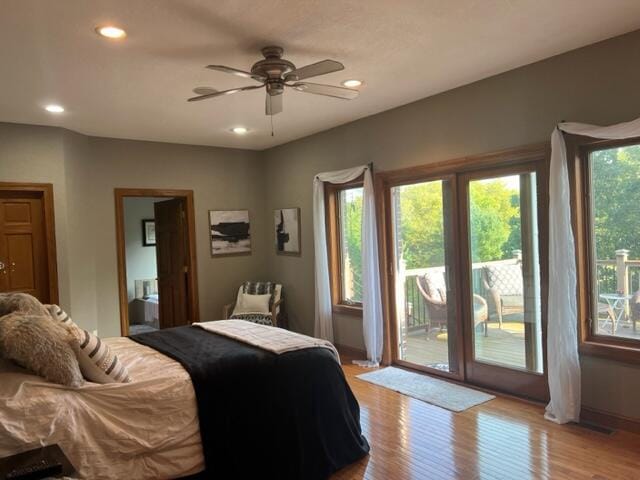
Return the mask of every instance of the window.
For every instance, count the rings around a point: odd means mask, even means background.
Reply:
[[[578,144],[579,152],[576,168],[576,179],[581,183],[576,188],[577,212],[582,212],[581,218],[577,218],[578,225],[583,224],[576,234],[578,259],[584,258],[587,266],[581,272],[578,260],[582,326],[581,345],[586,352],[624,359],[639,358],[640,344],[640,220],[637,207],[640,203],[640,138],[633,141],[615,142],[592,141],[588,143]]]
[[[329,254],[332,297],[334,310],[339,312],[361,314],[362,304],[362,241],[361,237],[362,227],[363,195],[362,181],[339,185],[326,184],[327,212],[327,227]]]
[[[344,303],[353,305],[362,304],[362,249],[361,232],[362,228],[363,188],[358,187],[341,190],[339,195],[340,243],[341,297]]]

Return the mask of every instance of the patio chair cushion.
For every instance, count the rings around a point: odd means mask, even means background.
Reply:
[[[428,272],[423,275],[425,280],[424,284],[427,294],[431,297],[442,302],[446,303],[447,299],[447,290],[444,272],[440,271],[436,272]]]
[[[510,264],[508,265],[487,265],[483,267],[485,272],[487,282],[490,288],[494,288],[499,291],[502,296],[513,296],[517,297],[523,295],[523,286],[522,269],[520,264]]]

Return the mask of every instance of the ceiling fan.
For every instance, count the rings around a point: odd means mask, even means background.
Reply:
[[[282,96],[286,87],[302,92],[349,100],[354,99],[358,96],[359,92],[353,89],[329,85],[304,82],[302,80],[342,70],[345,68],[342,63],[328,59],[298,68],[291,62],[282,58],[283,48],[276,46],[270,46],[262,49],[262,53],[265,58],[257,62],[252,66],[250,71],[245,71],[222,65],[209,65],[205,68],[219,71],[254,80],[260,84],[207,93],[187,99],[191,102],[204,100],[245,91],[266,88],[266,94],[265,111],[266,115],[274,115],[282,112],[283,108]]]

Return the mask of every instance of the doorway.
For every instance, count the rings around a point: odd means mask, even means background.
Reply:
[[[547,162],[544,149],[525,151],[512,151],[476,159],[467,159],[433,167],[380,174],[383,193],[385,236],[384,240],[387,270],[387,302],[391,344],[388,349],[392,363],[455,379],[479,386],[537,400],[545,400],[548,395],[545,341],[546,319],[546,277]]]
[[[199,319],[198,306],[193,194],[190,190],[126,189],[115,189],[116,209],[116,222],[121,330],[123,336],[191,324]]]
[[[0,293],[20,292],[32,295],[43,303],[58,303],[58,291],[53,199],[53,188],[51,184],[11,183],[0,181]]]

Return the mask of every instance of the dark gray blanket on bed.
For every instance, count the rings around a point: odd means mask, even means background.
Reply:
[[[320,348],[305,349],[279,355],[194,327],[185,326],[132,336],[132,340],[153,348],[179,362],[190,373],[197,400],[200,428],[206,467],[206,478],[225,480],[230,479],[274,480],[297,479],[303,480],[325,479],[333,472],[359,459],[369,452],[369,446],[361,431],[359,406],[339,366],[328,349]]]

